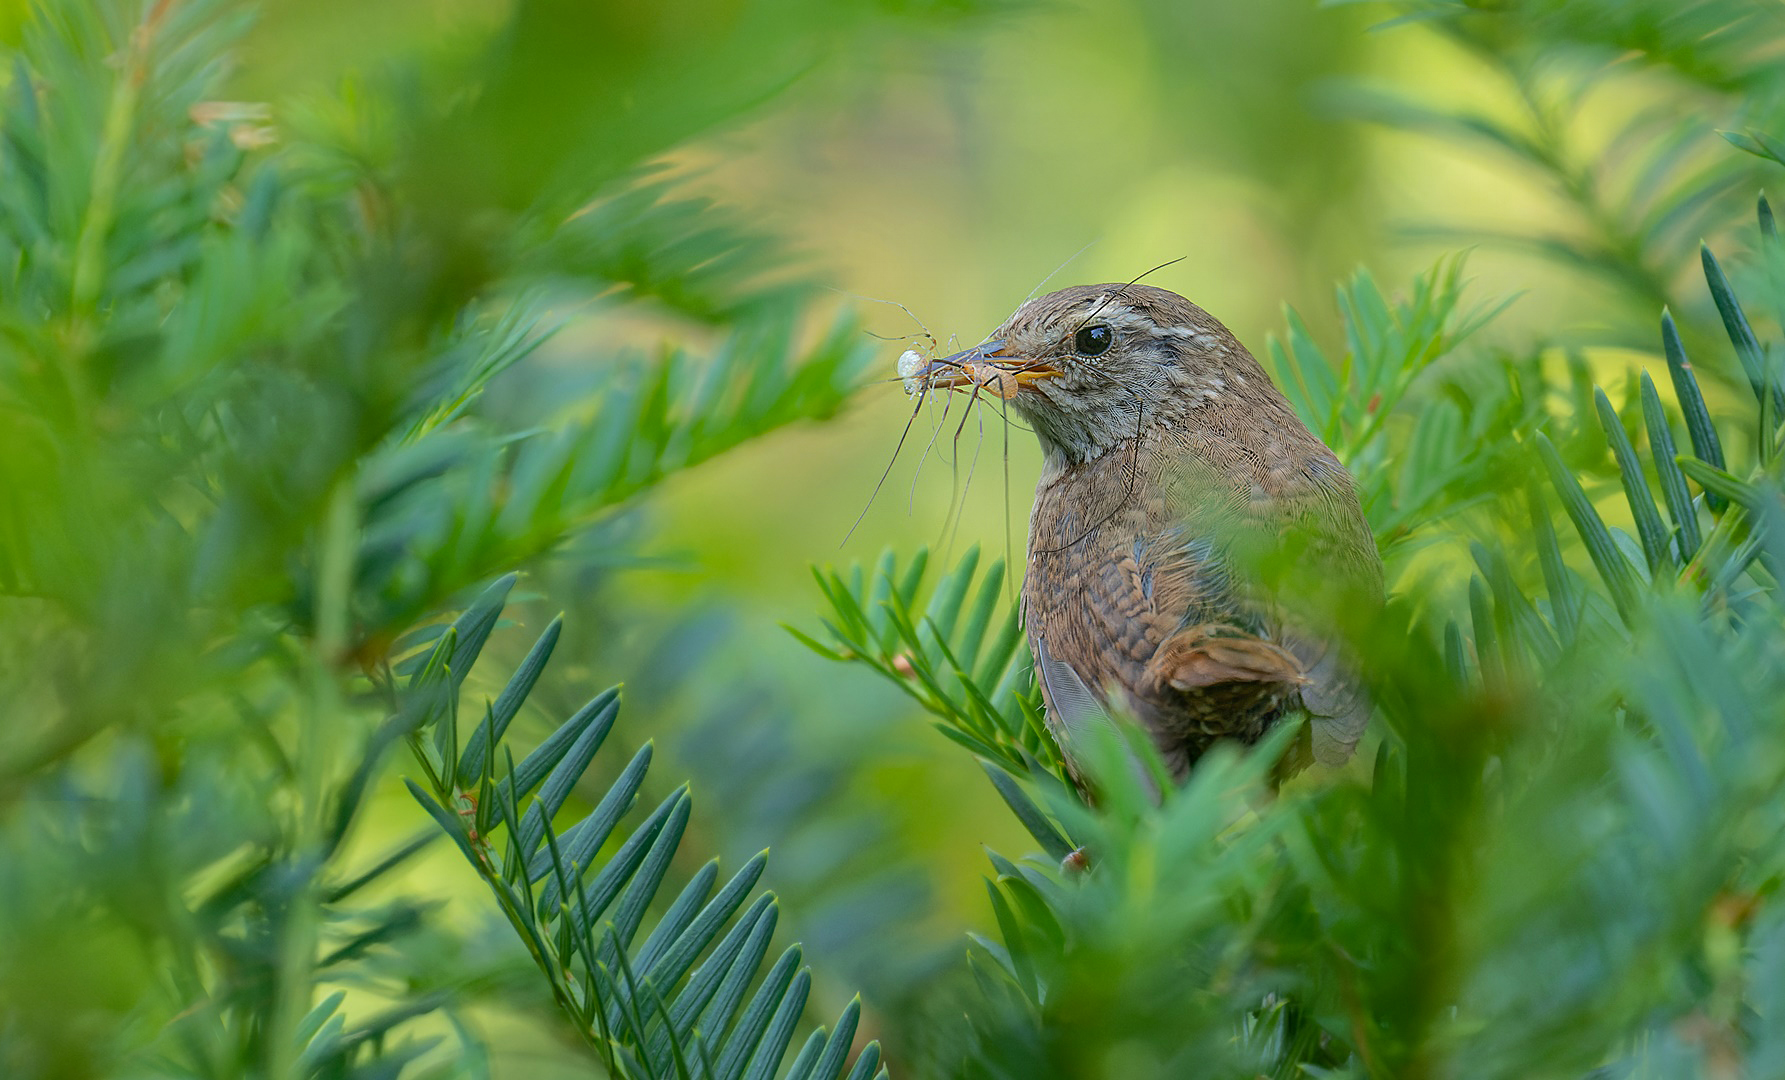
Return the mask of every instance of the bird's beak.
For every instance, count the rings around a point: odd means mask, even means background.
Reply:
[[[964,389],[982,388],[1001,398],[1011,398],[1022,387],[1043,379],[1061,376],[1062,371],[1044,362],[1027,360],[1019,355],[1004,352],[1004,340],[994,340],[929,363],[916,374],[916,381],[931,388]]]

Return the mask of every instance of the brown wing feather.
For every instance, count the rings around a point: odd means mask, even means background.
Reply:
[[[1297,597],[1285,597],[1279,641],[1296,659],[1304,675],[1300,698],[1311,718],[1313,758],[1325,765],[1341,765],[1350,757],[1366,728],[1372,709],[1371,699],[1342,643],[1313,624],[1330,623],[1331,614],[1361,605],[1380,606],[1382,599],[1381,563],[1349,476],[1329,451],[1316,456],[1302,472],[1303,483],[1295,485],[1276,504],[1280,530],[1297,535],[1300,552],[1291,586],[1319,594],[1304,615],[1294,610]]]
[[[1278,683],[1297,687],[1307,682],[1299,659],[1275,643],[1224,624],[1206,624],[1188,627],[1166,640],[1146,666],[1150,681],[1181,691],[1192,691],[1231,682]]]

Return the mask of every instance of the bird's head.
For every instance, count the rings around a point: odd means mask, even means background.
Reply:
[[[915,381],[933,388],[976,389],[1002,397],[1033,427],[1050,457],[1067,464],[1091,460],[1160,423],[1184,422],[1198,409],[1224,398],[1270,392],[1268,378],[1253,358],[1214,317],[1175,293],[1152,286],[1104,284],[1072,287],[1024,303],[980,346],[931,362],[915,373]]]

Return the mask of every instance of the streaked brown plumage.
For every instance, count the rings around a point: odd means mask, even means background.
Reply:
[[[1329,448],[1307,430],[1254,358],[1214,317],[1163,288],[1109,284],[1070,288],[1024,304],[982,346],[928,366],[931,386],[965,385],[964,367],[1000,366],[1021,381],[1010,403],[1035,430],[1047,455],[1031,520],[1023,613],[1055,735],[1071,761],[1074,732],[1112,704],[1138,718],[1179,777],[1219,738],[1252,743],[1280,719],[1302,709],[1310,716],[1307,734],[1285,765],[1344,762],[1362,735],[1371,707],[1330,627],[1338,606],[1381,603],[1380,561],[1348,475]]]

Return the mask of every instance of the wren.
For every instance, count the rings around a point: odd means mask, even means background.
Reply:
[[[1351,755],[1367,725],[1372,703],[1337,627],[1343,616],[1383,602],[1381,561],[1349,475],[1330,449],[1306,427],[1254,357],[1216,318],[1176,293],[1150,286],[1104,284],[1070,288],[1024,303],[980,346],[928,364],[915,375],[930,387],[983,388],[994,369],[1014,410],[1036,433],[1045,456],[1030,525],[1021,605],[1050,727],[1075,777],[1074,738],[1117,711],[1137,719],[1179,779],[1219,739],[1251,744],[1280,722],[1306,722],[1278,768],[1281,776],[1314,761],[1337,766]]]

